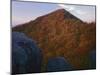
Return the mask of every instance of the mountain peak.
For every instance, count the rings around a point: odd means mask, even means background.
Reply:
[[[59,9],[54,12],[56,12],[63,13],[68,12],[64,9]]]
[[[59,9],[54,12],[52,12],[57,14],[57,13],[61,14],[62,17],[63,15],[64,19],[73,19],[80,20],[81,22],[81,20],[72,14],[68,11],[64,9]]]
[[[44,16],[47,20],[48,18],[51,19],[49,18],[60,20],[61,21],[62,20],[69,19],[73,19],[81,21],[80,19],[73,15],[68,11],[64,9],[58,9],[48,14],[37,18],[38,19],[44,18]]]

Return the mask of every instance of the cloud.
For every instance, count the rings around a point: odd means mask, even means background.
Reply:
[[[72,11],[75,10],[75,7],[70,5],[60,4],[58,5],[68,11]]]
[[[70,5],[60,4],[58,5],[68,11],[73,12],[77,14],[82,15],[86,14],[86,12],[78,9],[79,7],[74,6],[76,5]]]
[[[88,13],[87,12],[80,10],[76,10],[75,13],[80,15],[84,15]]]
[[[68,11],[74,15],[75,16],[86,22],[93,21],[95,20],[95,8],[91,6],[83,6],[75,5],[71,5],[59,4],[59,6],[67,11]]]

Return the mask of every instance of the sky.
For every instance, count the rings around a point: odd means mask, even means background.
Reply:
[[[45,3],[28,2],[14,1],[12,1],[12,26],[14,26],[28,22],[32,20],[35,20],[37,17],[45,15],[54,11],[58,9],[66,9],[64,10],[68,11],[75,16],[81,19],[82,21],[89,22],[95,21],[95,6],[90,6],[80,5],[76,5],[62,4]]]

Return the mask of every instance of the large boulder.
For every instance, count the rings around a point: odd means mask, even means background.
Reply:
[[[72,70],[72,68],[71,64],[62,57],[54,57],[56,58],[52,58],[48,60],[47,68],[47,72],[52,72],[61,71],[65,71]]]
[[[36,44],[35,41],[34,41],[27,37],[24,33],[18,32],[12,32],[12,73],[15,74],[23,74],[28,73],[32,73],[36,72],[34,73],[40,72],[41,69],[42,55],[41,51]]]

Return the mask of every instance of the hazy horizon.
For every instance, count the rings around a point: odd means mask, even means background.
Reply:
[[[37,17],[45,15],[54,11],[58,9],[64,9],[68,11],[72,14],[80,19],[85,22],[90,22],[95,21],[95,6],[90,6],[80,5],[76,5],[62,4],[45,3],[30,2],[24,2],[16,1],[12,1],[12,27],[16,26],[14,25],[22,24],[28,22],[32,20],[35,20]]]

